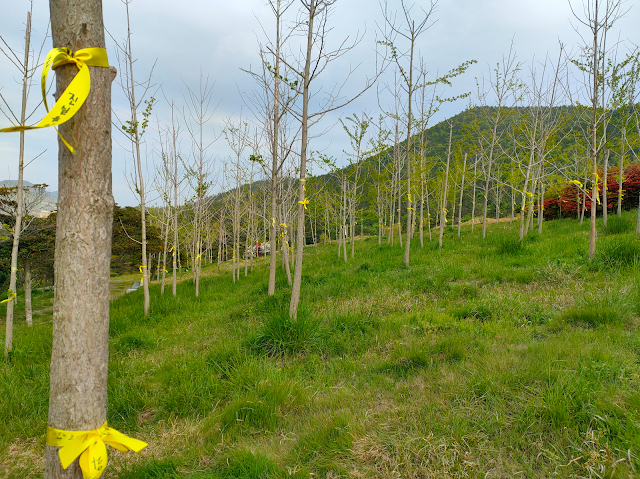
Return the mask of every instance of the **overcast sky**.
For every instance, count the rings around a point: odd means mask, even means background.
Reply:
[[[179,104],[183,102],[187,85],[197,87],[201,69],[214,82],[213,99],[218,106],[207,130],[210,139],[222,130],[224,118],[237,117],[243,107],[242,93],[256,88],[253,80],[241,70],[259,66],[257,41],[265,39],[260,23],[268,29],[271,25],[271,15],[263,0],[212,1],[208,0],[134,0],[130,6],[136,74],[141,79],[157,61],[152,81]],[[432,18],[438,21],[419,38],[418,50],[433,75],[445,72],[465,61],[473,59],[479,61],[447,91],[448,96],[475,90],[475,77],[481,77],[507,53],[513,38],[518,60],[525,62],[557,55],[559,40],[574,50],[580,42],[568,0],[441,0]],[[338,62],[329,66],[319,81],[326,90],[343,81],[349,67],[360,66],[345,88],[346,96],[360,90],[366,77],[374,73],[377,24],[382,25],[382,15],[378,0],[338,0],[328,23],[333,27],[328,40],[333,46],[348,36],[363,35],[361,43]],[[48,183],[51,190],[57,190],[57,141],[53,128],[26,132],[26,161],[47,150],[26,168],[25,179],[33,183]],[[349,142],[337,119],[360,111],[376,117],[380,112],[374,87],[342,110],[326,117],[316,130],[328,129],[327,133],[313,140],[310,149],[322,151],[339,159]],[[23,50],[26,13],[29,6],[28,0],[3,1],[3,12],[0,18],[0,35],[19,52]],[[114,127],[113,191],[116,202],[121,205],[137,205],[137,200],[125,181],[125,168],[130,168],[130,157],[117,143],[125,138]],[[17,179],[19,134],[2,133],[0,137],[0,179]],[[17,113],[20,107],[19,72],[4,58],[0,58],[0,91]],[[123,39],[126,29],[125,6],[118,0],[103,0],[105,27],[117,40]],[[635,6],[617,23],[613,37],[621,39],[625,45],[640,44],[640,6]],[[33,41],[38,47],[44,39],[49,19],[48,1],[34,0],[33,25]],[[221,137],[210,150],[219,169],[231,151]],[[468,99],[444,107],[432,124],[465,109]],[[113,94],[113,109],[126,119],[126,104],[122,93],[114,83]],[[167,105],[160,93],[161,100],[153,112],[161,123],[169,120]],[[117,63],[113,41],[108,37],[107,48],[111,64]],[[39,85],[32,89],[30,104],[37,105]],[[389,0],[390,10],[399,7],[399,0]],[[0,127],[9,126],[8,120],[0,116]],[[52,45],[49,37],[45,43],[45,54]],[[573,0],[574,5],[581,11],[581,0]],[[31,120],[38,122],[45,112],[41,112]],[[148,132],[149,141],[153,140],[154,132]],[[417,7],[428,2],[416,0]],[[381,82],[389,81],[389,74]]]

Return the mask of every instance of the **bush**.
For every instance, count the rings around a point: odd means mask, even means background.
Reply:
[[[608,216],[607,223],[605,229],[605,233],[608,235],[622,234],[626,233],[630,233],[634,231],[634,224],[632,218],[629,216],[624,216],[620,217],[616,215],[611,215],[613,216]]]
[[[452,311],[452,316],[457,319],[473,318],[484,322],[488,321],[492,319],[492,311],[487,307],[483,305],[468,305],[461,308]]]
[[[596,252],[595,263],[600,266],[606,269],[618,269],[635,265],[640,257],[640,243],[634,238],[628,235],[622,236],[615,236],[608,238],[604,238],[596,248]]]
[[[173,459],[159,460],[152,458],[149,462],[137,463],[130,467],[123,461],[124,469],[117,475],[122,479],[176,479],[180,477],[177,468],[177,464]]]
[[[237,397],[228,403],[221,413],[220,420],[223,431],[235,426],[253,427],[260,429],[270,429],[276,426],[282,417],[281,406],[291,402],[297,398],[286,384],[276,383],[265,383],[241,397]]]
[[[287,475],[280,470],[276,463],[262,454],[251,451],[235,451],[220,462],[211,473],[207,473],[205,477],[208,479],[261,479],[285,477]]]
[[[319,345],[321,338],[319,322],[311,318],[306,312],[300,309],[296,320],[291,319],[287,311],[282,311],[271,314],[260,329],[252,344],[253,349],[269,356],[303,353],[316,349]]]
[[[597,307],[593,308],[575,309],[566,311],[561,315],[560,319],[570,324],[579,326],[596,327],[602,325],[611,325],[620,324],[621,320],[621,316],[619,312],[611,308],[603,307]]]
[[[507,232],[500,231],[486,237],[486,243],[494,246],[498,254],[514,255],[524,251],[523,241],[522,243],[517,235]]]

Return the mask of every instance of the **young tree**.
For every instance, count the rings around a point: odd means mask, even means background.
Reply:
[[[488,136],[481,134],[482,149],[488,146],[488,155],[481,155],[482,160],[486,160],[486,165],[483,165],[485,179],[484,190],[484,203],[482,237],[486,237],[488,205],[489,194],[492,182],[492,177],[496,151],[503,132],[501,128],[505,119],[506,108],[511,105],[507,104],[511,97],[514,105],[517,99],[513,94],[518,82],[517,74],[520,69],[520,64],[516,62],[516,58],[512,43],[509,53],[493,70],[488,80],[483,79],[481,84],[478,80],[477,97],[481,107],[480,111],[489,123],[491,128]],[[495,108],[490,106],[491,100],[495,101]],[[493,93],[493,98],[488,97]]]
[[[448,123],[450,128],[449,134],[449,138],[446,164],[445,173],[443,182],[442,199],[440,210],[440,218],[439,225],[440,223],[439,238],[439,248],[442,249],[443,241],[444,230],[446,223],[446,218],[447,210],[446,212],[447,198],[448,186],[450,163],[452,141],[453,127],[453,123],[452,121]]]
[[[291,113],[300,121],[301,132],[297,217],[296,222],[297,227],[295,267],[289,313],[291,318],[297,318],[301,287],[303,254],[305,242],[305,212],[308,202],[305,192],[305,184],[306,180],[309,136],[309,128],[318,122],[328,113],[346,105],[355,99],[372,86],[379,73],[371,80],[367,80],[364,88],[356,95],[339,104],[342,88],[338,88],[328,93],[317,112],[309,113],[309,106],[312,84],[332,61],[344,55],[358,43],[358,38],[352,45],[347,45],[344,41],[336,50],[330,51],[326,47],[328,29],[327,24],[331,7],[335,4],[336,0],[301,0],[302,6],[302,16],[299,24],[306,38],[306,44],[302,54],[303,68],[291,68],[298,73],[299,81],[297,88],[301,91],[302,101],[302,110],[290,109]],[[350,76],[349,72],[342,86],[346,83]]]
[[[0,96],[8,110],[9,115],[0,106],[0,110],[10,121],[14,120],[20,127],[25,125],[27,120],[34,114],[35,110],[28,114],[27,109],[28,94],[30,89],[32,79],[39,65],[39,56],[33,59],[35,64],[30,66],[30,61],[33,54],[31,47],[31,20],[33,4],[31,0],[26,22],[24,58],[22,62],[13,49],[9,48],[4,40],[0,37],[5,47],[0,46],[0,50],[16,67],[22,76],[22,84],[21,107],[19,119],[13,111],[4,97]],[[21,233],[24,228],[22,224],[24,213],[24,193],[23,186],[24,176],[25,130],[20,130],[19,135],[18,180],[15,216],[15,222],[13,228],[13,238],[10,272],[10,280],[9,290],[15,299],[18,253]],[[13,311],[15,300],[10,298],[7,304],[6,328],[4,356],[9,357],[13,347]]]
[[[116,42],[118,47],[117,52],[123,55],[123,59],[120,63],[121,78],[119,82],[129,104],[130,119],[121,124],[122,131],[127,135],[131,145],[131,153],[134,158],[134,172],[131,179],[133,191],[139,196],[142,226],[141,249],[141,268],[144,297],[144,315],[148,317],[150,309],[149,283],[150,279],[150,267],[147,263],[147,238],[146,231],[147,221],[145,179],[141,154],[141,146],[155,100],[152,96],[147,101],[145,99],[151,86],[152,69],[147,80],[144,84],[135,81],[133,67],[135,62],[132,51],[129,5],[133,0],[121,0],[126,8],[127,30],[127,36],[122,45]],[[139,108],[144,105],[144,109],[141,114],[142,122],[139,118]],[[136,94],[141,92],[136,87],[141,87],[142,93],[136,99]]]
[[[274,41],[264,46],[260,44],[260,53],[262,68],[261,72],[248,71],[260,86],[260,91],[251,98],[252,109],[263,124],[269,146],[271,161],[269,167],[260,157],[260,163],[270,177],[270,224],[269,231],[270,253],[270,267],[268,289],[268,295],[274,295],[277,259],[278,199],[279,183],[283,168],[290,154],[293,141],[288,139],[290,130],[287,115],[300,92],[297,87],[300,80],[289,80],[288,76],[293,74],[287,62],[284,46],[295,31],[295,27],[287,32],[283,31],[284,16],[294,2],[293,0],[267,0],[275,19],[276,29]]]
[[[210,179],[212,167],[207,153],[209,149],[218,138],[214,138],[210,141],[206,141],[204,137],[204,130],[206,125],[216,111],[210,109],[213,85],[209,85],[209,79],[203,79],[202,73],[200,77],[199,89],[195,91],[188,87],[188,101],[186,101],[185,125],[192,142],[192,151],[193,165],[188,168],[188,176],[194,180],[193,188],[195,192],[193,207],[194,218],[193,222],[194,232],[193,245],[195,249],[194,256],[193,272],[195,283],[195,296],[199,297],[199,288],[202,258],[203,234],[204,225],[207,220],[207,207],[206,202],[209,192],[213,185]]]
[[[370,153],[365,150],[366,143],[365,138],[370,122],[364,113],[360,118],[355,114],[351,117],[346,118],[352,125],[352,130],[341,120],[342,127],[349,137],[352,152],[345,152],[349,161],[349,165],[342,170],[345,174],[342,182],[345,201],[350,222],[349,228],[351,245],[351,256],[353,259],[355,252],[355,229],[357,205],[361,195],[362,183],[362,177],[361,173],[363,160]],[[345,260],[346,258],[346,246],[345,248]]]
[[[0,187],[0,218],[5,227],[10,229],[9,233],[12,243],[12,252],[9,291],[9,301],[7,301],[7,314],[5,340],[5,357],[9,357],[13,348],[13,306],[15,302],[17,266],[17,257],[14,262],[13,253],[18,253],[16,237],[22,243],[24,234],[32,234],[30,226],[35,219],[33,215],[39,208],[43,200],[47,196],[46,183],[28,186]],[[27,254],[20,253],[25,271],[25,307],[27,323],[31,327],[31,316],[30,312],[31,298],[30,290],[31,286],[30,265]],[[22,185],[20,179],[17,184]]]
[[[589,37],[583,37],[582,61],[574,59],[573,63],[583,72],[585,83],[585,96],[589,99],[591,114],[589,123],[590,141],[591,175],[591,210],[589,256],[590,260],[595,257],[596,237],[596,221],[598,189],[598,156],[607,143],[607,127],[612,112],[610,110],[611,90],[606,86],[611,70],[607,61],[612,55],[611,47],[608,41],[608,33],[616,22],[627,12],[623,10],[624,0],[583,0],[583,11],[582,15],[577,14],[570,1],[571,9],[577,21],[588,29]],[[613,48],[617,48],[617,42]]]
[[[411,164],[412,148],[411,141],[413,118],[413,96],[418,87],[414,79],[414,57],[416,42],[419,36],[432,26],[434,22],[430,20],[435,11],[438,1],[430,0],[428,9],[422,9],[421,19],[417,22],[412,18],[411,11],[413,7],[405,4],[405,0],[401,0],[402,15],[404,19],[402,28],[396,24],[395,19],[388,11],[388,2],[384,4],[384,14],[385,22],[390,31],[386,36],[386,44],[392,48],[392,57],[397,64],[403,79],[403,88],[407,96],[407,120],[406,143],[406,179],[407,209],[407,235],[405,243],[404,260],[405,266],[409,266],[410,242],[411,236],[410,232],[413,221],[412,211],[414,210],[411,199]],[[410,44],[406,52],[399,54],[393,43],[397,35],[401,37]],[[408,56],[408,68],[401,67],[400,61]]]
[[[462,172],[461,178],[460,193],[458,208],[458,227],[457,234],[460,238],[462,220],[462,216],[463,198],[465,185],[467,158],[468,153],[465,153]]]

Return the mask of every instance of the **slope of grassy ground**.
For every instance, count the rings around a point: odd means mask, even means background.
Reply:
[[[588,221],[562,220],[545,223],[543,233],[530,235],[522,247],[517,240],[517,225],[491,225],[487,239],[466,227],[460,240],[448,229],[442,252],[427,238],[423,249],[413,237],[410,268],[403,267],[401,248],[369,238],[356,243],[356,256],[346,263],[337,256],[337,246],[305,248],[302,301],[298,321],[289,321],[286,277],[279,271],[276,296],[267,297],[267,264],[260,259],[252,273],[233,284],[229,273],[215,275],[216,266],[210,266],[197,299],[191,281],[179,283],[177,298],[152,286],[152,315],[142,316],[142,290],[112,301],[108,420],[118,430],[150,443],[142,453],[123,455],[110,448],[110,466],[103,477],[129,479],[186,477],[191,479],[272,478],[458,478],[638,477],[640,473],[640,318],[640,241],[633,233],[634,211],[600,229],[597,259],[588,261]],[[0,477],[38,477],[42,472],[47,411],[51,328],[50,317],[28,328],[19,320],[15,330],[16,352],[12,362],[0,365]]]

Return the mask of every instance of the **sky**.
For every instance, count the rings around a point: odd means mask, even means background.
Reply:
[[[221,172],[224,164],[232,153],[222,133],[226,120],[252,116],[242,97],[257,87],[245,70],[259,66],[259,42],[264,42],[272,30],[272,16],[264,0],[213,1],[209,0],[133,0],[130,5],[132,40],[136,77],[141,80],[148,77],[154,64],[152,80],[158,101],[153,111],[152,123],[166,124],[171,119],[167,99],[183,106],[188,87],[197,88],[201,73],[213,84],[212,103],[216,108],[205,130],[206,139],[215,140],[208,153],[214,172]],[[435,23],[418,38],[416,55],[423,58],[432,78],[470,60],[478,61],[444,93],[449,96],[475,91],[476,79],[489,75],[491,69],[508,53],[511,46],[524,67],[547,56],[557,58],[559,41],[575,52],[582,41],[578,33],[587,34],[574,18],[568,0],[440,0],[432,17]],[[377,0],[337,0],[329,20],[328,44],[334,47],[346,39],[362,38],[355,48],[327,67],[316,82],[321,93],[343,83],[349,70],[358,67],[343,89],[344,97],[355,96],[375,72],[376,42],[384,23],[381,7]],[[375,118],[391,105],[388,96],[376,94],[393,80],[392,70],[388,69],[379,79],[377,84],[344,108],[329,114],[313,129],[310,149],[332,156],[341,164],[350,143],[339,122],[340,118],[364,112]],[[52,191],[57,190],[57,138],[52,128],[26,132],[25,180],[35,183],[47,183]],[[118,205],[137,205],[138,201],[126,179],[133,166],[131,155],[121,146],[127,144],[125,137],[114,127],[113,136],[113,194]],[[4,2],[0,25],[0,36],[23,57],[26,14],[30,4],[28,0]],[[113,38],[121,42],[126,32],[125,5],[119,0],[102,0],[110,63],[118,67]],[[640,5],[626,4],[631,10],[615,25],[611,38],[620,39],[622,50],[640,43]],[[21,97],[20,74],[5,57],[0,57],[0,92],[15,112],[19,112]],[[0,133],[0,180],[17,178],[19,137],[18,133]],[[33,0],[33,43],[37,51],[44,40],[43,57],[51,47],[51,37],[47,38],[49,9],[47,0]],[[432,125],[464,110],[474,100],[473,96],[445,106],[432,120]],[[127,104],[120,88],[114,82],[112,106],[120,119],[127,119]],[[150,127],[144,151],[150,177],[152,172],[157,133]],[[39,103],[39,85],[34,84],[29,100],[32,109]],[[400,0],[388,0],[388,7],[392,12],[400,7]],[[34,124],[45,115],[42,108],[31,118]],[[574,10],[582,12],[582,0],[573,0]],[[429,5],[426,1],[416,0],[414,10]],[[10,121],[0,115],[0,127],[10,126]],[[295,1],[290,12],[295,12],[301,4]],[[401,50],[407,45],[398,43]]]

